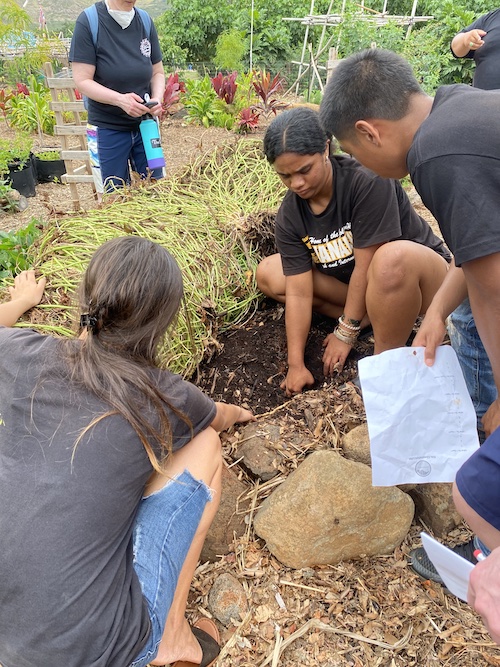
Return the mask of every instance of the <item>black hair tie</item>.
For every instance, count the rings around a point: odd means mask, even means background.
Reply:
[[[80,327],[92,331],[93,333],[97,333],[97,318],[87,313],[81,315],[80,320]]]

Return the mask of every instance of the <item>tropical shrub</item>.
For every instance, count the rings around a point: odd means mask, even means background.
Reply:
[[[8,106],[8,117],[11,125],[22,130],[27,132],[36,131],[40,133],[54,134],[55,118],[54,114],[50,108],[50,104],[51,98],[48,89],[36,79],[35,75],[30,75],[29,80],[29,87],[18,84],[18,92],[11,97]]]
[[[215,117],[222,112],[217,103],[217,96],[213,87],[209,76],[205,75],[202,79],[186,81],[186,91],[182,98],[184,106],[187,112],[188,122],[190,122],[208,127],[215,124]]]
[[[233,104],[238,86],[236,82],[237,72],[233,71],[230,75],[223,76],[221,72],[211,79],[214,89],[218,97],[228,105]]]
[[[181,94],[186,92],[185,86],[184,82],[180,81],[178,73],[174,73],[169,75],[166,81],[165,89],[162,100],[162,107],[164,112],[170,113],[173,107],[178,104]]]
[[[242,69],[242,64],[247,48],[245,41],[245,32],[240,30],[232,29],[223,32],[218,36],[216,41],[214,62],[217,68],[225,70],[238,70]]]

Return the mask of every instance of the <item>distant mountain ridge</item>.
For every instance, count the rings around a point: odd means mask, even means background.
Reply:
[[[78,16],[84,9],[92,4],[92,0],[41,0],[41,4],[47,25],[49,31],[57,29],[64,24],[75,21]],[[167,0],[138,0],[137,6],[144,9],[154,18],[165,12],[167,8]],[[35,24],[38,25],[39,17],[39,0],[16,0],[17,4],[25,9]]]

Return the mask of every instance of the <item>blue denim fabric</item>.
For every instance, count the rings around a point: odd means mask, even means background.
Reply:
[[[147,643],[130,667],[145,667],[156,655],[163,633],[168,612],[171,606],[180,572],[207,503],[211,500],[211,492],[204,482],[195,480],[190,473],[186,470],[160,490],[142,499],[135,522],[133,538],[134,568],[141,584],[143,594],[147,603],[151,620],[151,632]]]
[[[126,184],[130,184],[129,159],[132,170],[140,174],[144,179],[148,173],[146,154],[140,131],[120,131],[97,127],[97,150],[103,184],[105,192],[111,192],[116,188],[121,188]],[[153,169],[152,177],[159,180],[163,175],[163,168]]]
[[[485,441],[462,465],[457,472],[455,482],[459,492],[467,504],[483,519],[497,530],[500,530],[500,486],[498,482],[500,475],[500,428],[497,428]],[[483,553],[487,554],[487,550]]]
[[[468,391],[471,397],[478,421],[478,429],[481,441],[484,441],[484,432],[482,428],[481,418],[497,397],[497,391],[494,380],[491,365],[477,330],[468,299],[465,299],[451,315],[449,325],[449,333],[451,344],[457,355],[465,380]]]

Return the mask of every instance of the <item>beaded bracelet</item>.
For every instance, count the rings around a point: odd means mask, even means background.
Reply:
[[[333,335],[340,341],[352,346],[356,341],[357,339],[357,335],[348,334],[350,335],[348,335],[344,333],[340,330],[338,326],[333,330]]]
[[[335,327],[338,329],[339,333],[348,338],[354,341],[356,341],[357,340],[360,333],[359,331],[350,331],[346,329],[339,325],[339,326]]]
[[[346,318],[344,314],[342,314],[339,319],[339,324],[343,325],[347,329],[354,331],[361,331],[361,321],[350,318]]]

